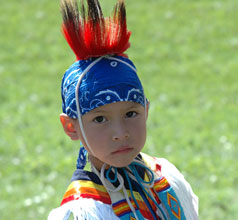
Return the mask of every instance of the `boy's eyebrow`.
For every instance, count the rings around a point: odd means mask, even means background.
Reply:
[[[106,110],[99,110],[95,109],[91,111],[93,112],[91,113],[100,113],[109,112]]]
[[[129,107],[125,109],[129,110],[134,109],[136,108],[138,108],[140,107],[134,104]]]

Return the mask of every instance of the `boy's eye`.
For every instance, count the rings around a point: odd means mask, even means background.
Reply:
[[[131,111],[126,113],[126,117],[131,118],[135,117],[137,114],[135,111]]]
[[[97,123],[102,123],[106,121],[106,118],[103,116],[97,116],[93,121]]]

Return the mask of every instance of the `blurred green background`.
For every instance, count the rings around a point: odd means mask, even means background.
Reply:
[[[231,220],[238,219],[238,114],[238,24],[238,0],[127,0],[128,26],[132,31],[131,44],[128,54],[137,67],[147,95],[151,102],[150,114],[148,124],[148,137],[144,151],[158,157],[165,157],[177,166],[191,184],[200,201],[200,219],[219,220],[227,219]],[[74,61],[75,57],[60,33],[61,18],[58,0],[13,0],[9,1],[1,1],[0,12],[0,177],[0,207],[1,219],[21,220],[26,219],[46,219],[50,210],[59,205],[75,168],[79,144],[70,140],[64,133],[59,120],[61,109],[60,84],[64,72]],[[102,5],[105,15],[109,15],[115,1],[103,0]]]

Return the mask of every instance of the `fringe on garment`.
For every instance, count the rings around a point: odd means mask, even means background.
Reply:
[[[68,220],[72,214],[73,218],[74,216],[74,220],[105,220],[105,216],[107,216],[107,219],[114,220],[120,220],[114,213],[110,205],[105,204],[101,202],[93,200],[94,199],[87,199],[83,198],[81,199],[75,200],[63,205],[62,206],[51,211],[48,217],[48,220]]]

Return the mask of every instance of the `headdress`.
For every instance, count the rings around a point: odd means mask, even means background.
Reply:
[[[123,0],[118,0],[112,16],[105,19],[100,6],[98,0],[87,0],[87,8],[84,4],[84,0],[81,0],[80,9],[79,13],[78,5],[76,0],[61,0],[61,6],[63,18],[62,30],[66,40],[76,55],[76,61],[66,72],[63,78],[61,88],[63,112],[72,118],[76,118],[92,110],[97,107],[107,104],[120,101],[132,101],[140,104],[145,105],[145,99],[142,85],[136,73],[136,69],[132,61],[128,59],[124,53],[130,46],[129,40],[131,32],[127,30],[125,5]]]

